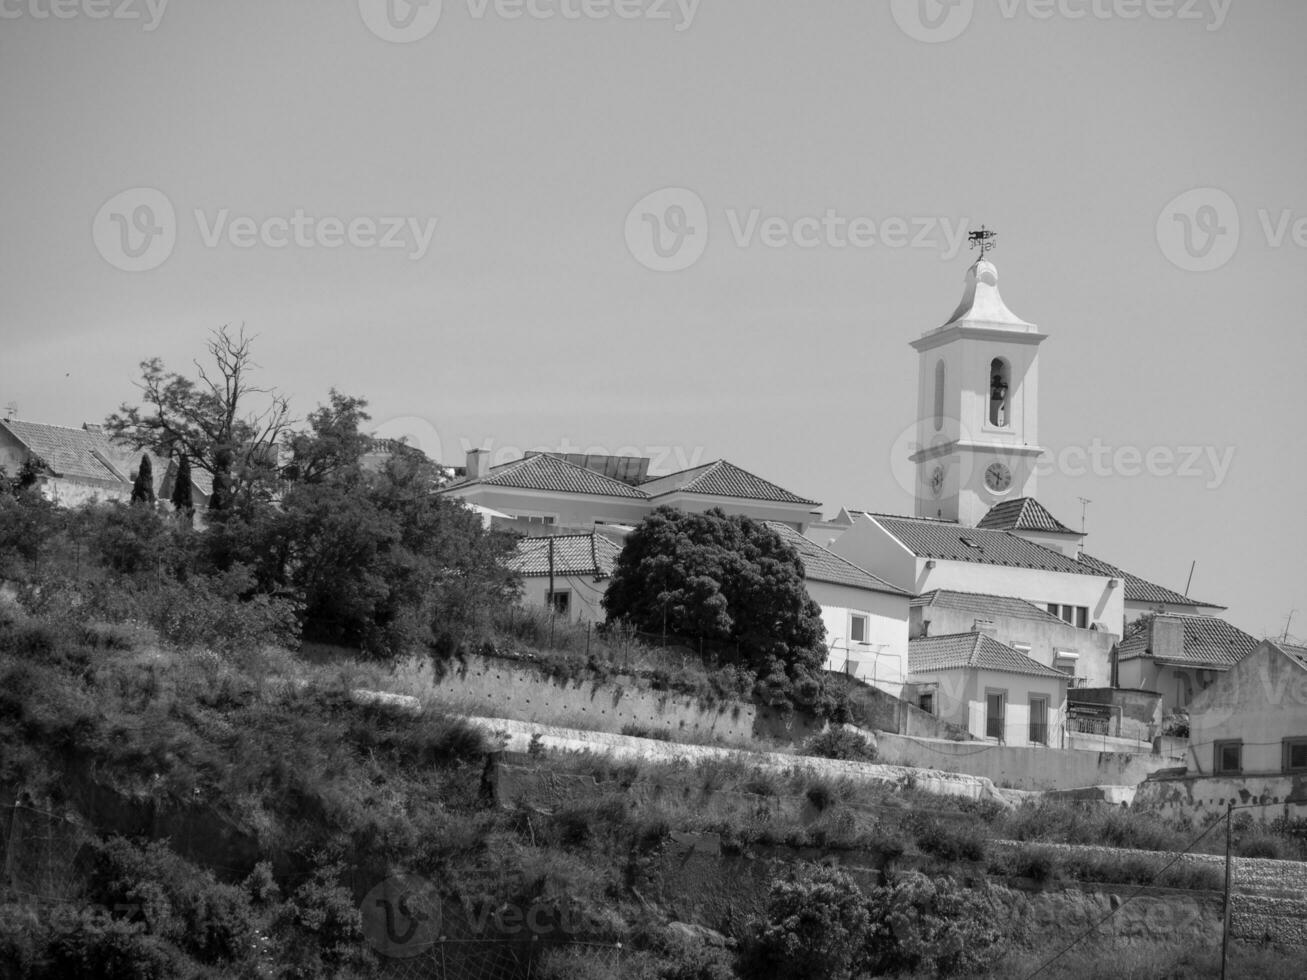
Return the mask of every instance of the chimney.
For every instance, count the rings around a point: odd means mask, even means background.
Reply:
[[[992,638],[997,639],[997,625],[991,620],[978,619],[973,622],[973,631],[984,634]]]
[[[480,448],[467,451],[466,460],[467,479],[471,481],[484,478],[489,470],[489,452]]]
[[[1180,619],[1158,615],[1154,617],[1151,624],[1150,651],[1153,658],[1173,660],[1182,658],[1184,646],[1184,624]]]

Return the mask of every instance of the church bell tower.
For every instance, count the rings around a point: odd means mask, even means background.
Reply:
[[[983,229],[970,234],[982,257],[968,270],[961,304],[943,325],[927,332],[910,344],[919,353],[919,382],[915,450],[910,458],[916,468],[916,515],[975,526],[992,507],[1003,500],[1036,495],[1035,464],[1044,451],[1038,444],[1038,347],[1047,336],[1009,311],[999,294],[997,268],[985,257],[994,234]]]

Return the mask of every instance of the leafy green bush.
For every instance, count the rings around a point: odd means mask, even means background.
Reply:
[[[867,944],[867,967],[872,976],[912,971],[914,975],[952,976],[980,971],[999,954],[1002,937],[997,909],[981,895],[967,891],[947,877],[932,878],[915,872],[895,877],[887,886],[873,889],[866,904],[872,924]]]
[[[832,725],[825,731],[809,739],[802,748],[803,754],[831,759],[864,762],[874,762],[877,757],[877,750],[874,744],[860,733],[841,726]]]
[[[862,967],[873,932],[873,920],[863,896],[853,879],[843,872],[823,866],[803,866],[790,879],[777,879],[772,882],[765,918],[754,923],[745,944],[742,961],[744,977],[754,980],[848,980]]]
[[[982,861],[985,857],[987,841],[983,831],[973,822],[960,823],[946,822],[927,814],[918,814],[911,819],[910,824],[916,844],[920,850],[947,862],[966,861]]]

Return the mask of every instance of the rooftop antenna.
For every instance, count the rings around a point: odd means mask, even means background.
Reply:
[[[1079,502],[1081,502],[1082,506],[1081,534],[1084,535],[1086,532],[1086,520],[1087,506],[1093,501],[1083,497],[1078,497]]]
[[[1296,608],[1291,610],[1286,621],[1286,625],[1282,634],[1281,641],[1283,643],[1288,641],[1289,631],[1293,616],[1297,612]]]
[[[16,401],[9,401],[4,408],[6,421],[12,420],[17,413],[19,407]]]
[[[969,247],[974,249],[978,248],[980,252],[980,259],[983,260],[987,252],[994,248],[997,233],[988,229],[982,224],[979,230],[968,232]]]
[[[1194,572],[1196,565],[1196,559],[1191,564],[1191,568],[1185,589],[1184,596],[1187,598],[1189,594],[1189,590],[1191,585]]]

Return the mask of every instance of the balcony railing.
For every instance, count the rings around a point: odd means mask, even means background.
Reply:
[[[1001,741],[1004,739],[1005,727],[1005,720],[1003,716],[991,717],[986,718],[986,737],[997,739]]]
[[[1049,727],[1047,723],[1037,722],[1031,722],[1029,725],[1029,742],[1034,744],[1048,745],[1048,739]]]

